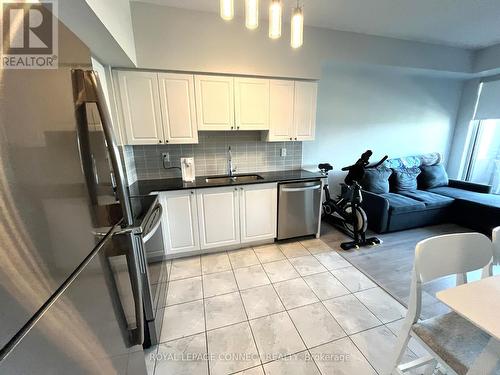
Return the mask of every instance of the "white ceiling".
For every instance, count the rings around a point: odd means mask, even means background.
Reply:
[[[500,43],[500,0],[299,0],[304,6],[305,25],[389,37],[476,49]],[[146,2],[173,7],[217,13],[219,9],[219,0],[131,0]],[[260,0],[260,12],[261,18],[267,17],[267,10],[270,0]],[[289,18],[290,10],[296,4],[296,0],[282,0],[286,10],[285,18]],[[244,0],[235,0],[236,15],[243,16],[243,8]]]

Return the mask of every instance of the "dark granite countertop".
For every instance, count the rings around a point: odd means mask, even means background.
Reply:
[[[291,181],[297,180],[298,181],[322,178],[323,176],[319,173],[315,173],[304,170],[288,170],[284,171],[262,172],[247,173],[250,174],[256,174],[262,177],[262,179],[251,181],[234,181],[222,183],[210,183],[206,182],[206,177],[219,177],[217,176],[204,176],[196,177],[195,181],[191,183],[183,182],[181,178],[154,179],[144,180],[139,180],[132,184],[129,188],[131,196],[147,195],[156,191],[168,191],[188,189],[195,189],[227,186],[256,184]]]

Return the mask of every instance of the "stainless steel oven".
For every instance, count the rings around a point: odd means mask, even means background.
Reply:
[[[148,347],[159,343],[162,319],[163,321],[162,309],[165,305],[168,275],[167,272],[163,239],[163,234],[161,222],[163,210],[157,196],[131,197],[134,212],[141,212],[137,215],[134,215],[136,219],[135,231],[134,232],[136,245],[143,249],[138,253],[142,254],[142,259],[140,259],[142,284],[143,284],[143,298],[145,326],[145,335],[144,346]]]

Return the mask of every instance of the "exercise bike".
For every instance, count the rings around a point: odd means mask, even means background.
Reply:
[[[326,182],[323,187],[325,196],[325,200],[322,205],[323,210],[323,214],[322,218],[330,222],[343,232],[352,238],[353,241],[344,242],[340,245],[343,250],[347,250],[358,249],[363,246],[371,246],[380,244],[382,241],[376,237],[372,237],[366,238],[366,233],[368,226],[368,220],[365,212],[361,206],[362,200],[362,196],[361,187],[358,182],[362,180],[366,169],[377,168],[389,157],[385,156],[380,161],[372,165],[369,164],[369,159],[372,154],[372,150],[367,150],[356,163],[350,166],[342,168],[342,171],[349,171],[345,179],[345,184],[342,195],[336,201],[331,198],[328,186],[328,174],[333,168],[329,163],[322,163],[317,166],[326,178]]]

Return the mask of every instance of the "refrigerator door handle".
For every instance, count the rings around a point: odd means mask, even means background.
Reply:
[[[90,70],[86,71],[79,69],[72,71],[73,77],[75,94],[74,92],[75,104],[78,106],[85,106],[85,103],[96,103],[102,125],[103,131],[110,157],[113,170],[115,174],[112,178],[115,180],[118,197],[122,207],[124,218],[123,224],[125,227],[133,224],[133,217],[125,177],[121,156],[117,145],[110,114],[106,104],[105,97],[96,72]]]
[[[137,345],[142,345],[144,341],[144,320],[142,280],[140,276],[142,261],[141,263],[137,248],[136,237],[130,229],[119,229],[113,235],[111,239],[115,243],[111,251],[105,254],[103,261],[108,280],[109,288],[115,307],[115,313],[121,329],[127,342],[127,346],[130,347]],[[124,307],[122,303],[110,259],[118,256],[126,256],[127,267],[130,278],[130,285],[132,289],[134,303],[135,327],[129,328]]]

